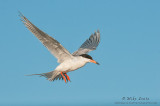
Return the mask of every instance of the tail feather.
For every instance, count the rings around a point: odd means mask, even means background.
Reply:
[[[44,77],[47,78],[47,80],[51,81],[58,80],[58,79],[61,80],[62,79],[63,80],[63,78],[62,75],[60,74],[60,72],[57,72],[56,70],[55,71],[47,72],[47,73],[42,73],[42,74],[31,74],[31,75],[26,75],[26,76],[39,75],[40,77]],[[68,82],[68,79],[66,78]],[[66,76],[65,76],[66,77]]]

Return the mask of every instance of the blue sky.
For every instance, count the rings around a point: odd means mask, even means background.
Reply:
[[[7,105],[25,105],[29,106],[34,105],[42,106],[43,105],[79,105],[86,104],[91,105],[95,104],[102,105],[114,105],[114,102],[121,101],[121,97],[146,97],[150,98],[150,102],[154,101],[159,102],[160,94],[159,95],[160,87],[160,27],[160,1],[156,0],[78,0],[26,0],[0,0],[0,10],[1,18],[0,23],[1,33],[0,46],[1,50],[0,61],[1,66],[0,69],[0,82],[1,86],[0,95],[0,104]],[[101,34],[101,41],[96,51],[88,53],[101,64],[99,66],[94,64],[89,63],[84,67],[68,74],[70,77],[72,82],[66,84],[62,81],[49,82],[44,78],[34,76],[32,77],[23,76],[27,74],[42,73],[52,71],[58,65],[57,61],[37,39],[22,23],[18,15],[18,11],[20,11],[35,25],[56,39],[66,48],[72,53],[79,48],[82,43],[96,30],[99,29]]]

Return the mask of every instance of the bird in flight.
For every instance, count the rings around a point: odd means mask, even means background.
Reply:
[[[55,70],[50,72],[39,74],[31,74],[33,75],[37,75],[42,76],[47,78],[47,80],[52,81],[60,79],[64,80],[66,84],[70,80],[69,75],[68,77],[67,73],[73,71],[82,67],[87,63],[91,62],[99,65],[99,63],[94,60],[93,59],[90,55],[87,54],[87,53],[96,49],[100,41],[100,33],[98,29],[94,34],[93,34],[81,45],[79,49],[72,54],[66,49],[56,40],[38,28],[27,19],[24,15],[20,13],[21,20],[28,29],[38,38],[41,42],[51,53],[53,55],[58,59],[58,63],[60,63],[55,69]]]

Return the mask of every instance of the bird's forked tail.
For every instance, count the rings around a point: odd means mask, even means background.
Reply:
[[[26,75],[26,76],[39,75],[41,77],[45,77],[48,78],[46,79],[50,81],[59,80],[57,79],[61,80],[62,79],[63,81],[65,75],[65,79],[68,81],[70,79],[67,78],[67,74],[66,76],[65,74],[60,72],[55,70],[56,71],[46,72],[48,73],[36,74]],[[63,76],[61,75],[63,74]],[[65,80],[65,82],[66,82],[66,81]]]

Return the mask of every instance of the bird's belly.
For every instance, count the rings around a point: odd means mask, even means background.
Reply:
[[[71,67],[70,70],[72,70],[72,71],[82,67],[86,64],[82,62],[73,62]]]
[[[63,72],[68,72],[73,71],[84,66],[86,63],[85,62],[77,61],[67,61],[59,65],[56,69]]]

